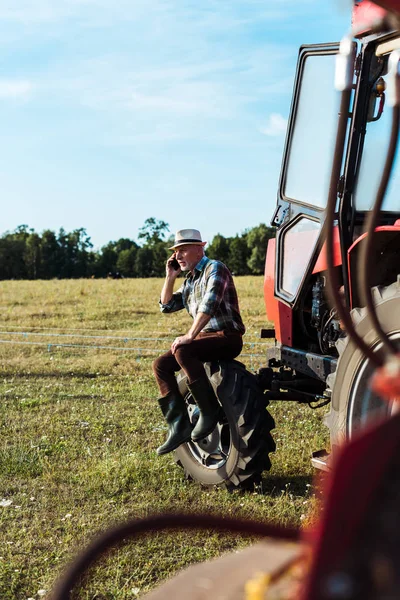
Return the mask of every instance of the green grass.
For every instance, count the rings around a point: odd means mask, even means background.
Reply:
[[[156,457],[154,450],[165,437],[165,426],[156,403],[157,389],[151,371],[152,356],[168,347],[169,339],[188,328],[190,320],[186,314],[160,315],[157,303],[162,281],[154,280],[2,282],[0,296],[1,315],[0,340],[32,342],[38,345],[0,343],[0,498],[12,503],[0,507],[0,596],[2,600],[38,598],[38,590],[50,590],[59,573],[96,532],[124,519],[141,517],[164,511],[193,511],[293,524],[305,522],[315,505],[310,486],[313,472],[310,462],[310,452],[325,446],[328,434],[321,422],[322,413],[293,403],[271,404],[271,411],[276,421],[277,452],[272,456],[273,468],[263,479],[263,493],[229,493],[223,489],[205,489],[184,479],[182,471],[174,464],[172,456]],[[75,598],[104,600],[136,598],[182,567],[246,545],[250,540],[236,536],[211,533],[175,532],[142,538],[116,549],[93,570]],[[257,345],[260,328],[266,326],[261,277],[236,278],[241,307],[247,330],[243,361],[253,370],[266,361],[256,353],[265,353],[265,346]],[[113,347],[134,347],[140,344],[124,337],[158,337],[158,342],[140,341],[141,352],[112,350]],[[100,345],[108,348],[55,347],[56,343]],[[80,335],[119,336],[122,340],[81,338]],[[69,333],[79,337],[57,337],[49,333]],[[18,336],[3,332],[28,333]]]

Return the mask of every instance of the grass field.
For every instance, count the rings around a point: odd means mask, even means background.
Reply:
[[[322,413],[293,403],[273,403],[270,408],[276,422],[276,452],[272,457],[272,471],[264,474],[263,493],[229,493],[223,489],[206,489],[185,480],[171,455],[158,458],[154,450],[165,437],[165,426],[156,403],[157,391],[151,370],[151,357],[168,348],[171,338],[188,329],[189,321],[187,314],[160,315],[157,303],[162,280],[93,280],[1,283],[0,361],[1,427],[0,456],[0,599],[45,598],[61,570],[98,531],[129,517],[139,517],[163,511],[196,511],[291,524],[306,522],[315,503],[311,490],[312,474],[310,451],[324,447],[328,436],[321,421]],[[184,566],[248,544],[249,540],[227,535],[176,532],[139,539],[115,550],[94,569],[74,598],[103,600],[137,598]],[[264,346],[259,345],[259,331],[266,323],[261,277],[243,277],[236,280],[243,316],[247,329],[242,360],[253,370],[263,363]],[[156,341],[128,338],[157,338]]]

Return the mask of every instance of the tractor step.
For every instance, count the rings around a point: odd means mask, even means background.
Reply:
[[[331,455],[325,449],[313,452],[311,460],[313,467],[325,471],[331,471],[330,461]]]

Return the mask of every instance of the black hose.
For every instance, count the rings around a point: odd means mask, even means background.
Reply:
[[[340,283],[337,272],[334,265],[334,250],[333,246],[334,230],[334,224],[337,200],[337,186],[340,175],[342,162],[342,158],[346,135],[348,116],[348,108],[350,101],[351,90],[345,89],[341,94],[338,128],[335,146],[326,212],[326,217],[324,227],[324,234],[326,238],[327,270],[328,270],[327,285],[327,290],[331,303],[335,306],[340,319],[346,330],[346,332],[351,340],[367,357],[376,367],[383,366],[383,361],[382,356],[371,349],[357,333],[354,327],[349,310],[344,306],[339,290]]]
[[[218,516],[181,514],[162,514],[138,520],[132,520],[109,529],[97,537],[75,560],[69,567],[56,585],[51,596],[52,600],[69,600],[70,593],[86,570],[102,555],[115,545],[139,535],[168,529],[172,530],[189,528],[200,530],[211,529],[215,531],[237,533],[250,536],[269,537],[293,542],[300,540],[301,530],[296,528],[290,528],[253,521],[224,518]]]
[[[366,307],[373,326],[384,347],[389,354],[397,354],[397,347],[383,329],[377,315],[372,293],[372,270],[370,266],[372,263],[374,247],[374,233],[378,223],[379,216],[383,203],[393,166],[398,144],[400,117],[400,110],[398,106],[394,106],[393,111],[390,139],[384,167],[373,210],[369,213],[366,224],[366,238],[361,248],[359,263],[359,289],[360,295]]]

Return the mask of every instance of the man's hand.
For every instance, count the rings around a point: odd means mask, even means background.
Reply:
[[[176,351],[179,346],[190,343],[193,341],[193,337],[189,334],[185,334],[187,335],[180,336],[175,339],[171,346],[172,355],[173,353],[174,355]]]
[[[198,313],[195,318],[191,328],[188,333],[182,336],[177,337],[172,344],[171,347],[172,354],[174,354],[179,346],[182,345],[191,343],[211,319],[210,315],[202,313]]]
[[[173,255],[167,260],[166,267],[166,277],[176,279],[181,272],[179,265],[176,260],[176,255],[174,252]],[[178,268],[174,268],[174,264],[178,266]]]

